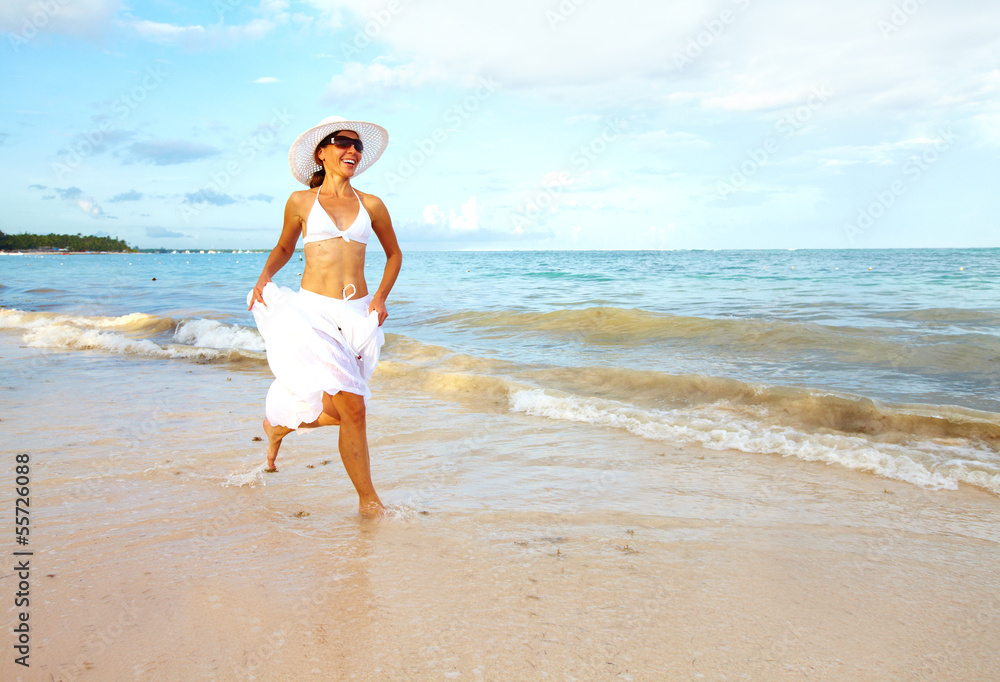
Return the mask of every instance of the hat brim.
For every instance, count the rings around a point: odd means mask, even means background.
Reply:
[[[352,176],[358,176],[378,160],[386,148],[388,141],[388,132],[380,126],[369,122],[326,119],[318,125],[302,133],[291,146],[289,154],[289,163],[293,177],[302,184],[309,186],[313,174],[322,168],[315,160],[314,154],[316,147],[323,138],[338,130],[347,130],[355,132],[362,142],[364,150]]]

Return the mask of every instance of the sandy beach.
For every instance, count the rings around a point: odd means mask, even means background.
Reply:
[[[0,682],[603,682],[1000,682],[1000,196],[994,182],[1000,150],[1000,2],[584,2],[237,1],[1,0],[4,105],[0,113],[0,468],[0,550]]]
[[[373,381],[377,399],[369,419],[374,479],[393,514],[375,523],[356,518],[354,496],[335,451],[333,429],[294,435],[283,450],[278,473],[264,479],[252,473],[263,457],[258,412],[271,375],[259,366],[239,367],[26,348],[4,337],[3,365],[20,368],[5,380],[5,487],[13,489],[13,454],[30,453],[32,464],[32,650],[30,671],[14,668],[9,654],[3,658],[4,680],[632,679],[787,680],[993,679],[1000,675],[998,509],[995,496],[971,487],[939,492],[822,464],[738,452],[681,448],[594,426],[568,431],[549,420],[501,411],[480,393],[449,385],[416,392],[388,362]],[[51,410],[48,429],[29,417]]]

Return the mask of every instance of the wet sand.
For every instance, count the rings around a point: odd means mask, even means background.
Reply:
[[[13,453],[32,456],[32,667],[27,675],[5,653],[0,678],[30,680],[630,679],[785,680],[997,679],[1000,675],[1000,500],[982,490],[934,491],[818,463],[725,451],[675,449],[625,433],[516,414],[468,389],[413,387],[389,364],[376,375],[369,425],[375,482],[393,514],[375,523],[356,518],[356,498],[336,453],[334,428],[289,437],[278,471],[253,487],[224,485],[233,473],[249,473],[263,460],[259,415],[270,376],[266,369],[154,361],[89,352],[47,353],[0,338],[4,367],[5,489],[13,489]]]

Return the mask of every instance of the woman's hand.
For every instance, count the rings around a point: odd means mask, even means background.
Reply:
[[[252,292],[252,297],[248,309],[251,310],[255,302],[259,301],[262,305],[266,307],[262,294],[263,288],[272,280],[260,278],[258,281]]]
[[[374,297],[369,305],[368,314],[375,310],[378,314],[378,323],[380,327],[388,316],[384,300]]]

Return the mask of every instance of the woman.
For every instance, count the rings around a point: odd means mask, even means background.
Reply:
[[[369,396],[368,381],[375,368],[384,338],[381,327],[387,316],[385,302],[400,270],[402,257],[387,209],[378,197],[355,191],[350,181],[374,163],[384,151],[388,138],[386,130],[374,124],[330,117],[301,135],[292,145],[288,159],[295,178],[310,188],[292,193],[286,204],[282,233],[247,301],[265,342],[268,362],[276,377],[267,394],[263,427],[268,439],[267,470],[272,473],[283,437],[296,429],[340,425],[339,450],[345,467],[359,495],[359,512],[366,516],[378,516],[384,509],[371,481],[366,428],[366,404]],[[374,294],[369,293],[364,276],[366,242],[373,231],[388,257],[381,281]],[[271,280],[293,255],[300,233],[303,237],[305,263],[299,291],[277,287]]]

